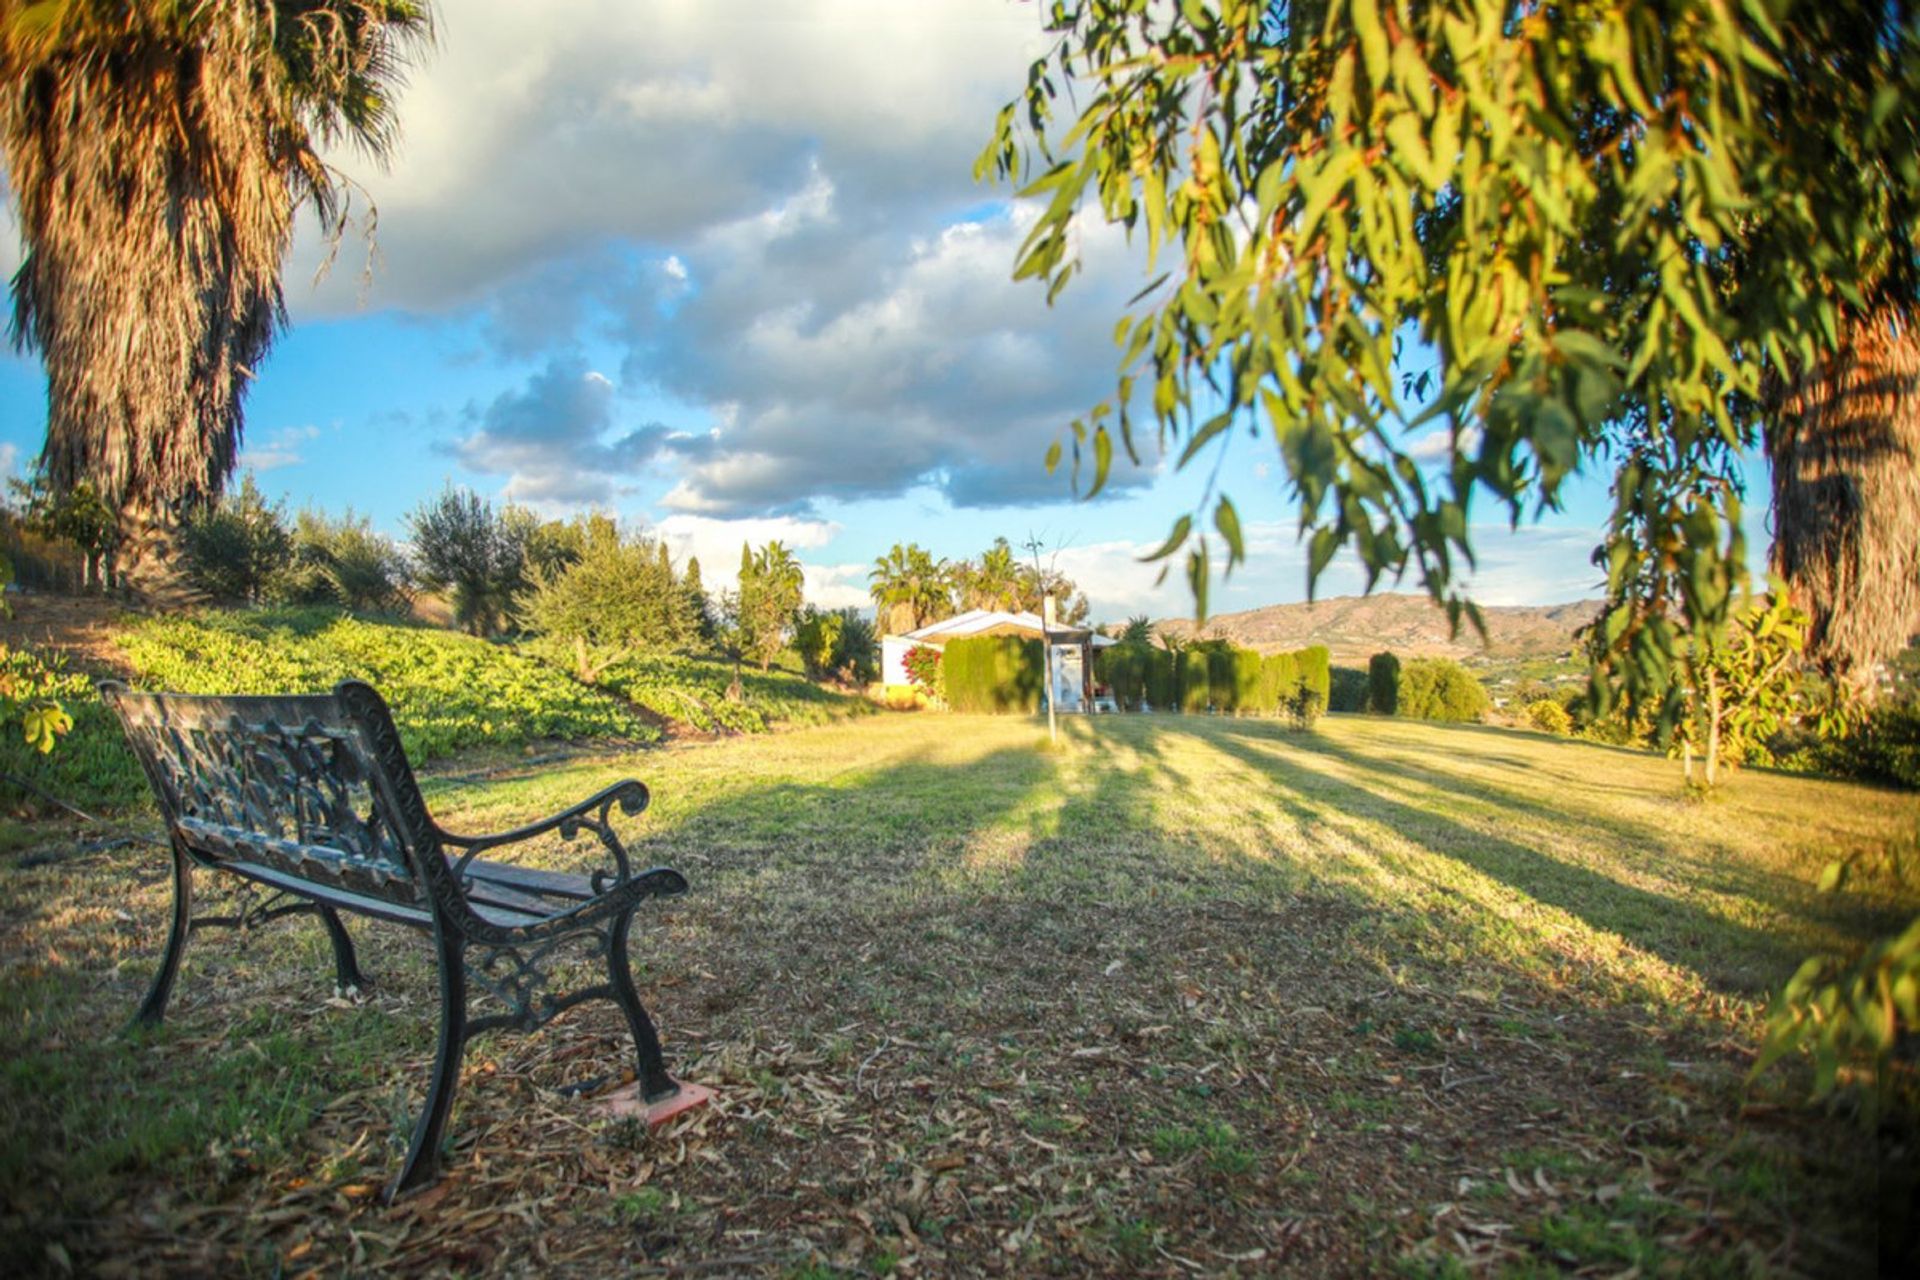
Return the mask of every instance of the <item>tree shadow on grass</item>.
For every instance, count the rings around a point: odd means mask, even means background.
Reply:
[[[1754,996],[1782,979],[1802,957],[1804,947],[1792,937],[1726,919],[1683,899],[1638,888],[1523,843],[1468,826],[1395,794],[1390,780],[1369,788],[1308,763],[1313,756],[1370,771],[1379,766],[1364,755],[1312,734],[1281,744],[1291,748],[1285,758],[1254,745],[1257,739],[1275,740],[1253,726],[1229,725],[1208,736],[1222,750],[1274,778],[1277,783],[1324,797],[1355,817],[1378,824],[1419,845],[1423,851],[1459,863],[1545,905],[1561,909],[1595,929],[1614,934],[1676,966],[1695,972],[1711,987],[1726,994]],[[1742,892],[1754,892],[1772,902],[1779,886],[1745,879],[1741,873],[1718,868]],[[1486,792],[1466,789],[1460,779],[1423,769],[1428,784],[1486,801]],[[1445,894],[1458,892],[1433,871],[1405,861],[1401,870],[1431,882]]]

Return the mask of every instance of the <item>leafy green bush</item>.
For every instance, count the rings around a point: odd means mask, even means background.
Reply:
[[[1490,706],[1490,700],[1479,680],[1453,659],[1412,659],[1400,668],[1397,699],[1398,713],[1402,717],[1437,721],[1472,722],[1480,720]]]
[[[14,716],[0,714],[0,771],[22,780],[56,798],[93,811],[123,808],[141,801],[147,786],[112,714],[100,702],[88,677],[66,671],[60,659],[49,660],[29,650],[0,645],[0,712],[8,705],[27,711],[24,727]],[[56,712],[65,729],[43,719],[48,711]],[[12,799],[15,789],[0,782],[0,792]],[[30,712],[41,711],[38,727]],[[57,745],[46,735],[57,732]]]
[[[1573,726],[1572,717],[1564,705],[1551,699],[1537,699],[1526,706],[1525,713],[1527,723],[1535,730],[1557,736],[1570,736]]]
[[[1298,653],[1283,652],[1269,655],[1263,660],[1260,701],[1267,714],[1276,714],[1290,707],[1300,683]]]
[[[180,543],[186,579],[200,590],[217,599],[227,601],[256,602],[266,597],[273,584],[293,565],[293,541],[281,504],[267,502],[250,474],[220,502],[191,514],[181,531]]]
[[[1134,709],[1144,697],[1151,704],[1149,668],[1153,663],[1164,662],[1164,652],[1143,641],[1124,640],[1115,645],[1095,651],[1095,678],[1111,688],[1117,706],[1124,710]]]
[[[1210,687],[1210,651],[1205,646],[1195,645],[1182,650],[1178,655],[1176,668],[1178,705],[1183,712],[1205,714],[1214,703]]]
[[[268,590],[274,602],[297,605],[333,605],[357,613],[396,614],[404,611],[410,600],[411,569],[394,541],[373,529],[369,518],[348,511],[339,518],[311,508],[300,513],[294,526],[292,565]]]
[[[1003,636],[961,638],[946,644],[943,662],[948,705],[961,712],[1035,712],[1040,708],[1046,669],[1040,641]]]
[[[1260,654],[1250,649],[1234,648],[1230,650],[1232,710],[1239,714],[1273,714],[1276,704],[1263,698],[1263,660]]]
[[[531,656],[453,632],[357,619],[331,610],[312,608],[235,612],[215,611],[140,620],[121,633],[120,643],[136,670],[139,687],[203,694],[251,694],[319,692],[350,676],[375,686],[390,703],[410,757],[418,764],[478,745],[517,745],[536,739],[612,738],[650,740],[659,735],[612,699],[580,685]]]
[[[1395,654],[1384,652],[1373,655],[1369,661],[1367,710],[1373,714],[1389,716],[1398,714],[1401,666]]]
[[[574,654],[574,675],[584,683],[593,683],[608,664],[634,650],[666,650],[690,644],[697,638],[697,624],[674,570],[665,544],[644,536],[623,533],[611,518],[591,517],[580,524],[580,543],[576,557],[555,570],[534,570],[531,585],[519,607],[519,618],[527,630],[571,646]]]
[[[1318,708],[1311,718],[1317,721],[1319,714],[1324,712],[1331,704],[1331,671],[1330,652],[1324,645],[1314,645],[1299,651],[1298,662],[1303,688]]]
[[[1147,705],[1156,710],[1163,711],[1175,709],[1179,703],[1178,660],[1173,652],[1163,647],[1149,646],[1143,676],[1143,694]]]
[[[1360,669],[1340,666],[1330,666],[1328,708],[1331,712],[1348,713],[1364,712],[1367,708],[1368,686],[1368,674]]]
[[[1882,701],[1848,730],[1817,743],[1809,753],[1814,767],[1823,772],[1920,790],[1920,700],[1909,694]]]

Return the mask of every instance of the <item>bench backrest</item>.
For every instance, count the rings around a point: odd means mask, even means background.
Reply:
[[[385,704],[369,685],[349,680],[323,696],[211,697],[133,692],[117,681],[100,684],[102,699],[117,712],[162,808],[172,834],[201,858],[256,863],[311,882],[404,904],[425,903],[420,870],[441,858],[440,846]]]

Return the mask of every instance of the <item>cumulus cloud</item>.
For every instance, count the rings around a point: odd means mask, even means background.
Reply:
[[[1113,390],[1112,321],[1140,281],[1137,258],[1118,234],[1090,226],[1080,236],[1091,270],[1050,309],[1039,286],[1009,282],[1014,255],[1034,215],[971,181],[971,161],[1044,40],[1032,9],[959,0],[686,1],[637,7],[624,0],[575,0],[532,7],[516,0],[473,0],[445,17],[442,47],[399,104],[407,135],[389,175],[340,156],[378,199],[383,265],[365,301],[419,315],[472,316],[492,352],[515,360],[579,359],[586,350],[622,352],[621,383],[653,387],[713,420],[713,437],[680,441],[665,462],[678,472],[665,509],[718,517],[808,513],[819,499],[860,500],[931,484],[957,506],[1014,505],[1061,499],[1070,486],[1041,466],[1047,446],[1069,422]],[[610,486],[575,477],[574,437],[498,431],[490,422],[458,447],[469,464],[510,473],[520,496],[604,502]],[[295,309],[334,313],[356,306],[354,272],[342,269],[316,292],[295,289]],[[1148,476],[1121,462],[1116,490]]]
[[[675,434],[658,422],[616,431],[615,391],[611,380],[578,360],[555,358],[520,389],[504,392],[483,408],[476,406],[468,411],[469,433],[441,446],[471,471],[509,476],[503,492],[510,499],[544,507],[607,505],[630,488],[631,477],[675,440]]]
[[[652,340],[636,345],[626,376],[647,375],[685,401],[727,405],[728,420],[715,434],[709,456],[689,460],[667,505],[716,515],[806,508],[818,497],[854,500],[931,484],[957,507],[994,507],[1058,500],[1070,492],[1066,479],[1043,469],[1043,452],[1065,425],[1111,390],[1115,360],[1109,332],[1132,278],[1132,257],[1116,234],[1090,230],[1083,239],[1093,269],[1071,305],[1048,309],[1038,289],[1010,282],[1010,266],[1034,214],[1018,205],[913,238],[839,208],[839,193],[818,173],[780,214],[721,226],[692,244],[684,255],[693,288]],[[1113,482],[1118,490],[1152,474],[1121,460]]]
[[[18,447],[11,443],[0,443],[0,477],[9,477],[15,475],[19,468],[21,459]]]
[[[833,521],[787,516],[726,519],[677,512],[658,522],[652,531],[664,540],[677,561],[696,558],[700,561],[703,585],[711,592],[736,586],[743,544],[758,547],[776,539],[797,552],[823,548],[842,532],[842,527]],[[825,586],[837,581],[834,570],[803,564],[809,587],[817,580]],[[817,603],[825,603],[810,590],[806,598]]]

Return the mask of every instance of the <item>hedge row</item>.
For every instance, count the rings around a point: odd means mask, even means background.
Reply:
[[[1403,664],[1391,653],[1380,653],[1371,658],[1368,675],[1368,710],[1376,714],[1440,721],[1471,722],[1480,720],[1489,708],[1491,700],[1477,677],[1457,662],[1444,658],[1412,659]]]
[[[1143,702],[1152,708],[1200,714],[1212,710],[1228,714],[1263,715],[1287,714],[1310,723],[1326,710],[1330,701],[1331,669],[1328,650],[1322,646],[1265,656],[1221,641],[1207,641],[1174,652],[1148,644],[1127,641],[1095,652],[1095,679],[1111,687],[1117,704],[1125,710]]]
[[[954,711],[998,713],[1038,711],[1045,682],[1045,665],[1041,641],[992,636],[958,639],[945,644],[941,665],[947,703]]]

